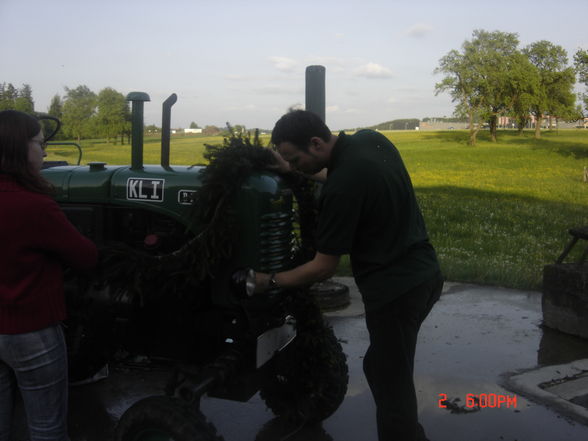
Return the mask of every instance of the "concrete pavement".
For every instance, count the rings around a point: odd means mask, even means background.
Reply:
[[[584,441],[588,439],[588,429],[581,414],[573,412],[572,405],[585,410],[583,399],[583,388],[588,389],[588,380],[583,376],[588,364],[579,360],[588,359],[588,341],[542,327],[541,293],[453,283],[447,283],[443,294],[424,323],[420,334],[415,363],[415,371],[420,419],[431,441]],[[350,278],[337,279],[350,286],[351,304],[343,310],[326,314],[347,355],[350,377],[347,395],[339,409],[320,426],[299,428],[290,426],[272,415],[258,394],[245,404],[206,397],[202,400],[201,409],[226,441],[376,441],[375,410],[371,395],[362,371],[362,361],[369,342],[360,296]],[[109,378],[96,383],[72,388],[70,419],[72,441],[103,441],[111,439],[115,422],[131,404],[144,396],[161,393],[161,382],[167,373],[156,371],[111,370]]]

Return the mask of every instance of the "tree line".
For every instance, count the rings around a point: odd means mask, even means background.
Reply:
[[[131,116],[130,107],[124,95],[110,87],[106,87],[96,94],[83,84],[73,89],[66,87],[64,99],[56,94],[52,99],[47,113],[60,119],[63,124],[63,136],[68,139],[97,138],[104,138],[109,142],[114,141],[115,144],[120,136],[121,143],[130,137],[131,129]]]
[[[0,111],[5,110],[18,110],[27,113],[34,113],[34,102],[32,96],[32,90],[29,84],[23,84],[22,88],[19,89],[9,83],[0,83]]]
[[[444,78],[435,85],[435,93],[448,92],[456,104],[454,115],[459,118],[468,118],[470,130],[469,145],[475,145],[477,133],[484,122],[489,125],[492,138],[495,142],[499,116],[514,117],[521,132],[533,115],[535,121],[535,137],[540,138],[542,120],[548,116],[574,122],[584,117],[582,105],[576,103],[576,96],[573,91],[577,74],[580,82],[588,86],[588,53],[584,50],[578,50],[574,57],[575,66],[569,66],[567,52],[560,46],[544,40],[533,43],[524,48],[519,48],[518,34],[496,31],[474,30],[472,39],[464,41],[460,50],[452,50],[441,58],[435,72],[443,74]],[[578,98],[588,110],[588,94],[583,94]]]
[[[58,118],[62,123],[62,128],[54,139],[74,139],[78,140],[90,138],[106,138],[108,142],[117,143],[119,138],[123,145],[126,139],[130,144],[131,126],[131,116],[130,105],[123,94],[109,87],[102,89],[97,95],[83,84],[73,89],[65,87],[65,94],[63,98],[58,94],[54,95],[46,112],[36,111],[30,85],[24,84],[20,89],[9,83],[0,83],[0,110],[12,109],[39,116],[45,114]],[[229,135],[228,129],[206,124],[201,133],[208,136]],[[152,124],[145,127],[145,133],[150,134],[161,134],[161,128]],[[238,133],[247,131],[244,125],[235,125],[232,129]],[[196,122],[192,121],[189,128],[200,128]],[[46,132],[50,132],[50,123],[44,124]]]
[[[79,141],[83,138],[105,138],[109,142],[117,143],[119,136],[122,143],[131,136],[131,116],[130,107],[124,95],[109,87],[103,89],[97,94],[84,85],[71,89],[66,86],[64,98],[57,94],[52,99],[47,112],[35,111],[31,86],[25,83],[20,89],[9,83],[0,83],[0,110],[12,109],[35,115],[46,114],[57,118],[63,123],[61,131],[55,139],[75,139]]]

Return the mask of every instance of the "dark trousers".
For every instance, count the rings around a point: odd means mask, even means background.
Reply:
[[[364,359],[363,368],[377,407],[377,424],[379,441],[418,441],[425,440],[424,431],[418,422],[416,393],[413,379],[414,361],[418,332],[422,323],[440,296],[443,285],[443,278],[439,274],[381,308],[366,313],[366,321],[371,342]]]

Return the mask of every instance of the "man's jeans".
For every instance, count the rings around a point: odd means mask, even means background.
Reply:
[[[16,385],[20,389],[28,422],[31,441],[68,441],[67,428],[68,387],[66,347],[62,328],[60,324],[29,333],[10,335],[0,333],[0,441],[10,441],[15,392]]]
[[[413,377],[415,352],[418,332],[423,321],[427,316],[440,296],[444,284],[440,273],[436,276],[406,293],[378,310],[366,312],[366,322],[370,337],[370,345],[364,358],[364,371],[376,404],[377,422],[379,441],[413,441],[426,439],[422,426],[418,423],[417,402]]]

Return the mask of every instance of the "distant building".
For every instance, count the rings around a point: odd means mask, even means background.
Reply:
[[[189,134],[198,134],[202,133],[203,129],[201,128],[186,128],[185,130],[184,128],[184,133]]]
[[[454,121],[452,122],[440,120],[431,119],[428,121],[421,121],[419,125],[419,130],[425,130],[423,131],[432,130],[445,130],[464,129],[468,129],[468,123],[464,122]]]
[[[421,121],[419,125],[421,130],[441,130],[464,129],[468,129],[469,125],[467,121],[451,122],[445,121],[441,118],[437,119],[428,117],[426,121]],[[546,115],[542,120],[542,128],[557,128],[588,128],[588,117],[582,120],[569,122]],[[497,119],[497,128],[502,129],[515,129],[518,127],[515,118],[500,115]],[[536,119],[534,115],[530,115],[525,128],[530,129],[535,127]],[[483,122],[481,128],[486,129],[489,127],[487,122]]]
[[[588,118],[584,118],[580,120],[568,122],[553,116],[545,115],[542,120],[542,128],[584,128],[588,127]],[[499,116],[497,123],[498,128],[517,128],[516,120],[513,118],[505,116]],[[529,129],[535,127],[536,119],[534,115],[529,115],[529,119],[525,127]]]

